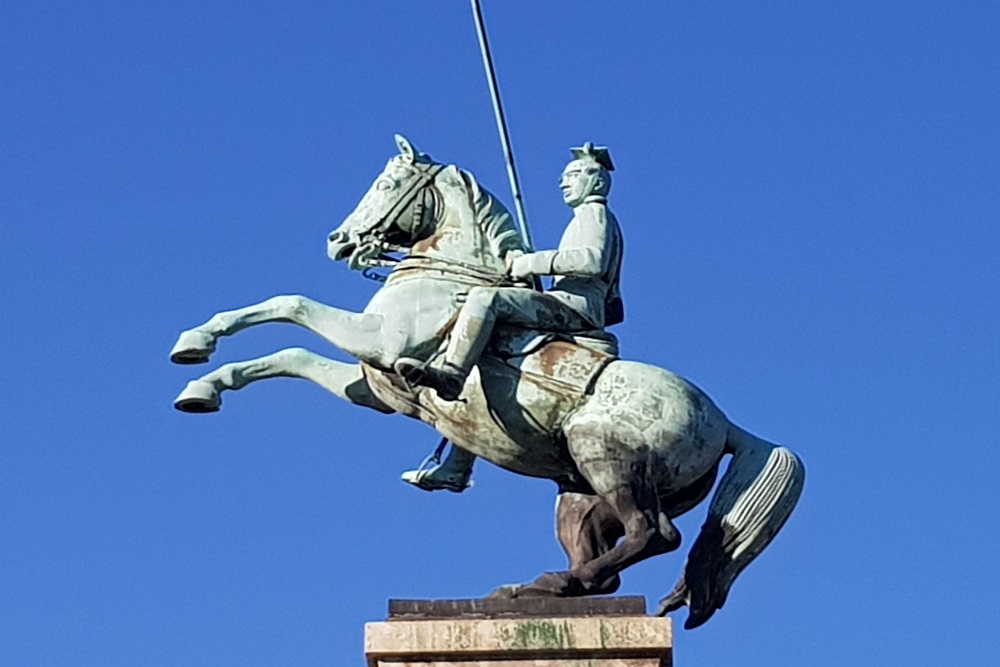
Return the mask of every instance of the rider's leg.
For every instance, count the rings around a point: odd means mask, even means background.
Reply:
[[[441,399],[456,400],[461,393],[468,375],[480,356],[498,322],[509,323],[521,326],[540,326],[546,328],[551,323],[560,323],[567,330],[594,328],[591,324],[551,295],[524,288],[499,288],[475,287],[470,290],[451,335],[443,363],[426,366],[417,360],[404,358],[397,361],[395,370],[416,384],[434,387]],[[403,480],[428,490],[446,488],[450,490],[463,490],[471,475],[474,456],[454,446],[445,462],[424,474],[417,469],[403,473]]]
[[[460,375],[463,383],[480,356],[490,337],[497,320],[498,301],[504,288],[475,287],[470,290],[466,302],[462,307],[451,334],[443,362],[445,370]]]
[[[456,400],[461,393],[468,375],[478,359],[488,341],[496,322],[498,295],[505,290],[533,291],[523,288],[503,288],[473,287],[469,292],[450,335],[448,346],[442,361],[432,366],[426,366],[414,360],[404,358],[398,361],[395,369],[414,383],[433,387],[443,400]]]
[[[470,290],[467,302],[463,306],[451,336],[445,358],[445,363],[461,370],[466,376],[478,361],[497,324],[509,324],[522,327],[533,327],[546,331],[575,331],[594,328],[582,315],[569,307],[551,293],[538,292],[532,289],[517,287],[490,288],[477,287]]]
[[[459,493],[473,485],[470,479],[476,456],[453,444],[444,461],[430,468],[407,471],[402,474],[402,480],[426,491],[447,490]]]
[[[275,297],[249,307],[218,313],[202,325],[182,333],[171,353],[171,360],[177,363],[199,363],[207,361],[219,337],[231,335],[251,326],[267,322],[290,322],[311,330],[356,359],[367,362],[387,371],[403,349],[405,335],[397,327],[387,326],[382,315],[352,312],[330,307],[297,294]]]
[[[552,295],[525,288],[511,287],[498,288],[476,287],[471,289],[453,330],[442,363],[425,368],[407,359],[395,367],[414,383],[434,387],[441,398],[448,400],[457,399],[471,370],[475,366],[497,323],[509,323],[517,326],[532,327],[550,331],[569,331],[594,328],[585,318]]]

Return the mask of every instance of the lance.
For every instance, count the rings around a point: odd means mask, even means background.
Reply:
[[[533,246],[527,223],[523,200],[521,193],[508,133],[507,125],[503,111],[497,82],[491,55],[485,30],[484,21],[479,0],[471,0],[471,4],[476,26],[485,71],[490,89],[497,126],[505,158],[510,185],[514,199],[516,216],[522,240],[526,250],[530,252]]]

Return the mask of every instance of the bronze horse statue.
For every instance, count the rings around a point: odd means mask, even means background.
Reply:
[[[597,595],[616,591],[622,570],[642,560],[677,549],[682,541],[671,520],[700,503],[712,490],[722,458],[731,457],[677,585],[661,602],[658,614],[689,606],[686,628],[700,626],[724,603],[735,577],[769,544],[797,503],[805,477],[801,461],[792,451],[763,440],[732,423],[704,392],[684,379],[656,366],[618,358],[615,338],[598,331],[575,335],[502,329],[468,379],[458,401],[442,401],[434,391],[408,384],[393,368],[402,356],[428,360],[440,352],[464,298],[473,287],[505,283],[504,254],[523,247],[508,211],[471,174],[455,166],[436,163],[398,136],[398,149],[354,211],[329,237],[328,256],[357,268],[392,265],[387,280],[362,313],[347,312],[300,296],[277,296],[255,305],[217,314],[202,325],[182,333],[170,356],[176,364],[207,362],[219,338],[263,322],[289,322],[311,330],[359,361],[347,365],[295,347],[253,360],[227,364],[190,383],[174,402],[179,410],[198,413],[219,410],[222,393],[273,376],[306,378],[348,401],[386,413],[400,413],[426,422],[459,447],[515,473],[557,481],[557,534],[570,562],[564,571],[544,573],[528,584],[501,586],[491,595],[507,597]]]

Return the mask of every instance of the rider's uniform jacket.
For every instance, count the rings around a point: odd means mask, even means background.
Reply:
[[[513,260],[512,272],[516,274],[554,275],[555,279],[549,294],[582,315],[598,328],[618,323],[622,318],[619,279],[622,258],[623,240],[618,222],[607,206],[606,197],[591,194],[575,209],[573,217],[563,234],[558,249],[525,254]]]

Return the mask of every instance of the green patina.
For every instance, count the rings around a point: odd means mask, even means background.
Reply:
[[[600,642],[602,648],[606,648],[611,639],[609,629],[606,624],[602,621],[600,624]]]
[[[570,648],[575,644],[571,628],[568,623],[557,624],[550,621],[536,621],[526,620],[516,624],[508,637],[512,647],[521,648]]]

